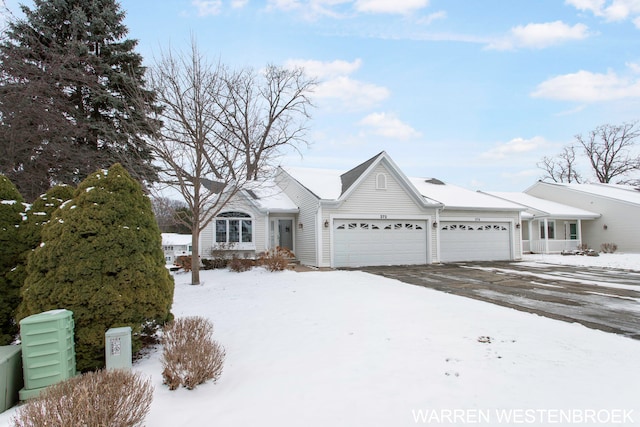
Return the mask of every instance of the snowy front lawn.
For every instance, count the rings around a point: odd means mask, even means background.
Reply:
[[[188,274],[177,274],[173,312],[176,317],[198,315],[213,320],[216,338],[227,350],[224,372],[216,384],[208,383],[191,390],[170,391],[162,383],[159,349],[134,364],[134,369],[151,376],[156,390],[147,426],[389,426],[432,425],[499,424],[560,425],[559,416],[587,417],[612,424],[617,420],[640,425],[640,341],[553,320],[364,273],[343,271],[298,273],[294,272],[269,273],[259,268],[249,272],[202,271],[203,286],[190,286]],[[0,425],[7,425],[12,410],[0,415]]]

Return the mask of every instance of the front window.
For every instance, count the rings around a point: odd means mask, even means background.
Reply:
[[[241,212],[225,212],[218,215],[216,219],[215,232],[216,243],[252,243],[252,221],[249,215]]]
[[[542,221],[540,221],[540,235],[542,239],[546,238],[551,239],[555,239],[555,221],[547,221],[547,231],[545,234],[545,223]]]

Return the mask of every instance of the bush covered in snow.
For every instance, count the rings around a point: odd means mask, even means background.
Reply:
[[[15,186],[9,179],[0,174],[0,345],[10,344],[17,332],[17,326],[14,320],[14,314],[20,302],[20,289],[22,282],[20,275],[16,272],[16,267],[19,263],[21,255],[28,247],[23,240],[20,235],[23,222],[24,200]]]
[[[162,364],[163,368],[162,376],[171,391],[183,386],[190,390],[211,379],[215,382],[221,376],[225,355],[225,349],[212,338],[213,330],[213,325],[208,319],[201,317],[187,317],[176,319],[165,326],[162,342],[163,346]]]
[[[55,427],[78,426],[108,426],[129,427],[142,426],[151,406],[153,395],[153,388],[149,379],[143,379],[141,375],[122,370],[88,372],[45,389],[38,398],[31,400],[19,409],[13,420],[14,427],[29,427],[50,426]]]
[[[139,183],[132,179],[121,165],[114,165],[108,170],[93,173],[79,185],[72,200],[62,204],[42,230],[42,242],[29,259],[23,293],[23,300],[18,314],[20,318],[47,310],[64,308],[73,311],[75,324],[76,366],[82,371],[104,367],[104,332],[111,327],[131,326],[134,352],[141,347],[141,331],[150,324],[160,324],[169,320],[174,288],[173,280],[165,266],[165,261],[161,246],[161,236],[152,212],[150,200],[145,196]]]

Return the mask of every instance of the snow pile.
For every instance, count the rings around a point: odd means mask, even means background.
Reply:
[[[207,383],[193,390],[170,391],[162,383],[159,348],[134,365],[134,369],[152,377],[155,388],[153,405],[147,420],[147,426],[365,426],[463,425],[481,417],[485,425],[511,425],[498,416],[533,416],[531,425],[545,425],[561,410],[576,415],[624,416],[640,425],[640,341],[444,293],[360,272],[343,271],[298,273],[287,271],[273,274],[257,269],[243,273],[213,270],[201,272],[202,286],[190,286],[189,274],[177,274],[173,312],[176,317],[198,315],[208,317],[214,324],[214,338],[225,347],[227,354],[224,370],[217,384]],[[0,414],[0,426],[7,425],[13,410]],[[461,417],[455,422],[451,411]]]
[[[620,253],[608,254],[602,253],[596,257],[591,256],[573,255],[545,254],[528,254],[523,256],[523,261],[557,265],[566,265],[590,267],[615,268],[619,269],[640,271],[640,254],[626,254]]]

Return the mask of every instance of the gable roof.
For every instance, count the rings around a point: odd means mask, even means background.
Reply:
[[[341,181],[342,185],[342,194],[344,194],[367,170],[374,163],[381,157],[386,153],[382,152],[340,176]]]
[[[296,213],[300,210],[298,207],[284,192],[274,181],[266,181],[258,182],[252,180],[242,192],[250,203],[251,203],[259,210],[265,212]]]
[[[522,215],[523,219],[532,219],[538,217],[548,217],[562,219],[595,219],[601,216],[599,214],[559,203],[539,198],[525,193],[515,192],[485,192],[485,194],[525,206],[528,209]]]
[[[399,183],[416,202],[423,205],[441,205],[441,203],[422,196],[411,182],[391,159],[384,151],[346,172],[342,173],[340,171],[323,169],[293,168],[280,168],[296,181],[319,199],[327,201],[338,202],[346,200],[362,180],[378,165],[383,162],[387,165],[390,173],[394,175]]]
[[[523,211],[525,208],[521,205],[505,200],[500,199],[480,192],[466,189],[455,185],[449,184],[434,178],[409,178],[413,184],[424,197],[438,202],[444,204],[446,209],[452,208],[464,210],[490,210],[513,211]]]
[[[545,186],[563,188],[574,191],[615,200],[640,206],[640,190],[632,186],[615,184],[595,183],[582,184],[566,183],[554,183],[539,181],[524,191],[526,193],[531,189],[537,186]]]

